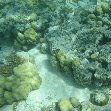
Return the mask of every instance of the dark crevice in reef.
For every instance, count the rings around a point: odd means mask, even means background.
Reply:
[[[94,83],[95,80],[96,82],[96,79],[94,75],[96,73],[92,73],[91,82],[91,86],[88,88],[95,88],[96,87]]]
[[[99,42],[99,45],[103,45],[107,44],[111,42],[111,38],[109,38],[104,35],[103,36]]]
[[[102,61],[101,62],[102,68],[107,69],[108,65],[108,62],[104,60]]]
[[[93,73],[91,74],[94,75],[96,71],[96,69],[89,69],[89,72]]]

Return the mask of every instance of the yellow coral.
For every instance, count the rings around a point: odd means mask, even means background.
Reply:
[[[36,42],[37,36],[37,34],[33,28],[31,28],[27,29],[24,33],[25,39],[26,37],[27,42],[31,43]]]
[[[69,110],[73,109],[73,107],[69,100],[65,99],[61,99],[63,100],[60,100],[58,104],[60,111],[71,111]]]
[[[103,14],[103,11],[100,5],[97,5],[95,9],[96,13],[100,15]]]
[[[101,7],[103,11],[108,11],[110,7],[109,8],[109,4],[105,2],[101,2]]]
[[[79,58],[74,58],[72,62],[72,66],[78,66],[76,67],[80,66],[81,63]]]

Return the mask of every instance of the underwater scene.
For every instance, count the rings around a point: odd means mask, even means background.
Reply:
[[[111,0],[0,0],[0,111],[111,111]]]

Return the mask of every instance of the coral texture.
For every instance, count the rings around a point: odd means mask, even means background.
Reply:
[[[17,55],[13,54],[15,55],[11,55],[7,57],[7,64],[3,66],[0,67],[1,72],[0,73],[0,106],[3,106],[5,104],[12,104],[14,102],[18,101],[25,100],[30,92],[39,88],[41,84],[42,81],[40,77],[34,64],[33,64],[26,59],[26,60]],[[7,65],[8,64],[10,65]]]

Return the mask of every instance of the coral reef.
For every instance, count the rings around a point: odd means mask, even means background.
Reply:
[[[104,106],[104,105],[108,104],[109,99],[108,95],[105,94],[101,92],[97,92],[95,93],[91,93],[90,96],[90,101],[94,104],[100,106]]]
[[[65,100],[60,100],[58,103],[59,110],[62,111],[69,111],[73,109],[73,107],[69,100],[63,99]]]
[[[38,89],[41,83],[41,79],[37,73],[36,68],[32,63],[28,62],[27,62],[23,64],[18,66],[19,67],[16,67],[12,70],[14,70],[14,74],[15,78],[13,78],[17,81],[13,81],[14,83],[13,87],[12,88],[13,97],[17,100],[27,99],[25,98],[29,95],[27,94],[33,90]],[[17,87],[19,88],[16,88]]]
[[[79,100],[74,97],[72,97],[71,96],[70,101],[73,107],[80,107],[81,106]]]
[[[80,103],[75,97],[71,97],[70,99],[61,99],[58,101],[53,105],[46,107],[44,107],[40,110],[43,111],[96,111],[96,109],[94,105],[92,103],[84,101],[85,102]]]
[[[40,45],[40,49],[39,47],[41,53],[46,54],[48,51],[48,45],[45,43],[41,43]]]
[[[0,69],[0,75],[4,76],[5,77],[11,76],[13,73],[13,68],[19,65],[20,64],[24,63],[26,61],[25,58],[21,57],[14,52],[12,53],[5,58],[6,62],[6,63],[1,66]]]
[[[97,111],[95,107],[92,103],[88,102],[83,102],[82,105],[82,110],[80,111]]]
[[[71,75],[74,79],[74,82],[83,86],[96,87],[111,86],[111,14],[110,16],[111,8],[111,1],[109,0],[53,0],[55,1],[47,0],[27,0],[27,2],[20,0],[4,0],[6,1],[1,0],[0,3],[0,38],[10,38],[13,42],[15,47],[24,50],[28,50],[37,45],[39,46],[40,52],[45,53],[49,53],[50,57],[51,64],[57,69]],[[7,104],[11,104],[15,101],[26,99],[29,92],[38,88],[41,84],[41,80],[36,71],[35,68],[31,62],[20,58],[14,54],[6,58],[6,63],[0,66],[0,106]],[[88,110],[95,111],[94,105],[103,106],[107,104],[109,100],[107,96],[103,93],[97,94],[93,93],[95,94],[91,94],[90,100],[93,104],[89,103],[84,107],[83,111]],[[73,110],[75,107],[81,106],[80,103],[75,98],[71,98],[68,100],[60,100],[57,105],[60,111],[68,110]],[[78,108],[74,109],[79,111],[81,107]],[[49,110],[49,108],[45,110]]]
[[[34,30],[31,26],[31,29],[29,25],[29,28],[25,28],[27,29],[23,32],[22,33],[18,31],[17,36],[17,38],[14,43],[15,47],[18,48],[22,49],[23,47],[23,50],[27,50],[31,48],[29,47],[36,45],[37,42],[38,44],[40,35],[37,34],[35,30],[35,28]],[[22,47],[22,45],[23,45],[23,46]]]
[[[41,84],[41,79],[36,69],[35,65],[30,62],[30,59],[28,62],[27,58],[25,59],[20,56],[16,55],[18,54],[13,53],[13,54],[8,56],[7,58],[6,56],[7,61],[7,65],[6,63],[5,65],[0,67],[0,97],[0,107],[6,104],[12,104],[12,103],[17,101],[24,100],[26,99],[29,93],[30,92],[39,88]]]
[[[56,110],[61,111],[74,111],[72,110],[77,111],[82,111],[82,107],[80,102],[74,97],[72,97],[68,99],[60,99],[57,103]]]
[[[65,99],[67,98],[61,98],[61,99],[56,101],[56,102],[52,104],[47,107],[44,107],[40,110],[43,111],[108,111],[106,110],[110,111],[111,105],[110,107],[111,102],[110,98],[111,98],[110,94],[111,92],[111,88],[109,91],[109,88],[105,89],[103,87],[102,91],[100,90],[95,89],[95,91],[93,88],[93,92],[92,90],[90,94],[89,100],[85,100],[80,102],[76,97],[71,97],[68,99],[69,98]]]
[[[58,69],[67,73],[71,73],[75,81],[79,84],[83,86],[92,86],[97,87],[106,86],[110,86],[111,80],[110,75],[111,71],[110,68],[111,56],[110,52],[111,43],[110,45],[111,40],[110,36],[111,32],[110,28],[111,24],[110,9],[111,11],[110,3],[111,5],[110,1],[92,1],[88,2],[88,0],[85,2],[86,1],[70,2],[64,2],[64,6],[62,0],[58,7],[63,6],[63,8],[58,8],[58,12],[56,16],[54,16],[52,22],[51,20],[50,25],[48,29],[48,32],[44,35],[47,39],[47,43],[49,47],[50,53],[50,58],[52,65]],[[72,6],[71,3],[75,7],[70,7]],[[56,8],[55,11],[56,13]]]
[[[39,26],[40,26],[39,22],[37,20],[37,16],[38,12],[37,9],[38,1],[36,0],[28,0],[27,3],[23,1],[19,0],[21,1],[15,0],[11,0],[9,3],[9,0],[7,1],[1,2],[1,5],[3,5],[0,14],[0,26],[1,24],[0,30],[0,34],[1,34],[0,38],[10,38],[13,42],[16,48],[24,50],[28,50],[34,46],[39,42],[40,34],[40,30],[39,32],[37,31]]]

